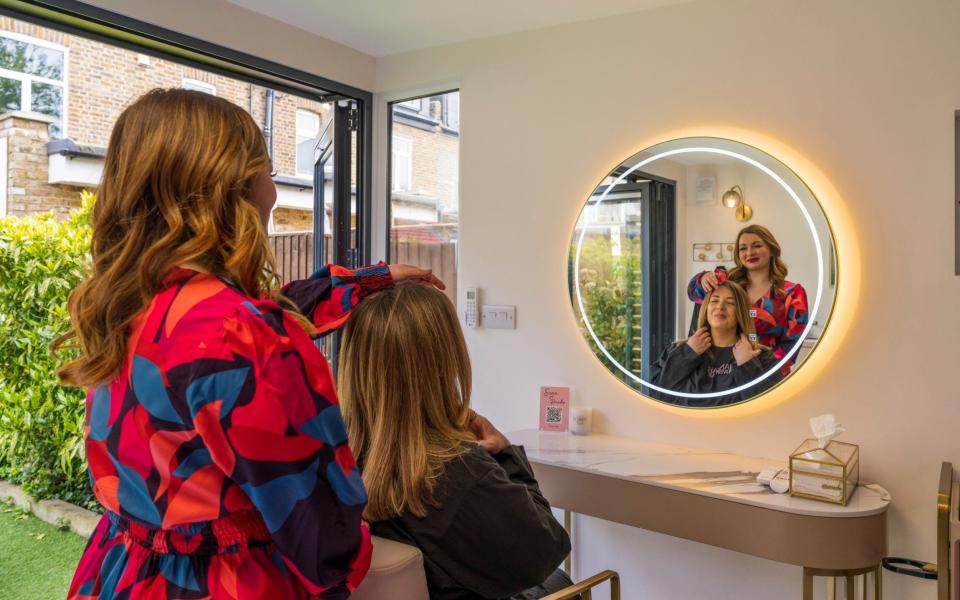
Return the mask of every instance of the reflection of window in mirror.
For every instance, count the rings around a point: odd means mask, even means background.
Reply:
[[[574,260],[579,252],[579,269],[575,275],[584,282],[582,299],[591,327],[595,326],[613,358],[606,361],[621,363],[634,375],[642,377],[650,362],[644,357],[649,350],[676,338],[676,304],[672,296],[661,298],[645,290],[673,289],[676,284],[676,182],[637,173],[628,179],[606,178],[583,211],[572,244]]]

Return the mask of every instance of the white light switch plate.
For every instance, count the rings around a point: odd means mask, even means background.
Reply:
[[[515,320],[516,307],[512,305],[483,305],[481,308],[481,323],[484,328],[493,329],[516,329]]]

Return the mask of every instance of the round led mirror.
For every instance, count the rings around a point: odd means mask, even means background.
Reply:
[[[612,374],[639,393],[675,405],[704,408],[728,406],[746,401],[773,388],[800,368],[822,335],[836,296],[837,272],[831,228],[814,194],[790,168],[761,150],[736,141],[716,138],[683,138],[662,143],[635,154],[611,170],[586,201],[572,235],[569,262],[570,297],[584,337],[595,355]]]

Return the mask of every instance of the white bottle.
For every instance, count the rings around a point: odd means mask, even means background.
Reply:
[[[589,407],[575,407],[571,409],[570,429],[571,433],[578,435],[590,435],[592,431],[592,427],[593,409]]]

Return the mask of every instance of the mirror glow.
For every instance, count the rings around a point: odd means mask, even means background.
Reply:
[[[635,390],[665,402],[694,407],[715,407],[739,403],[768,390],[800,366],[827,318],[819,313],[826,293],[831,303],[835,292],[835,269],[828,282],[824,243],[829,244],[831,268],[833,247],[829,225],[812,193],[788,167],[758,149],[734,141],[715,138],[687,138],[663,143],[634,155],[616,167],[596,189],[582,211],[572,241],[570,284],[575,309],[591,349],[611,372]],[[717,307],[721,295],[742,296],[743,318],[711,309],[697,321],[702,303],[714,295]],[[755,214],[731,211],[719,201],[719,195],[735,186],[743,190],[743,204],[754,205]],[[715,280],[724,282],[715,293],[710,293]],[[757,240],[758,235],[769,236],[769,243]],[[795,271],[802,280],[787,280]],[[767,259],[774,248],[778,258]],[[754,251],[743,242],[752,240]],[[687,288],[689,301],[680,292]]]

